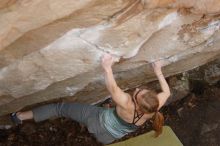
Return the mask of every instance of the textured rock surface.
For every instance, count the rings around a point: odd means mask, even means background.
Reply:
[[[142,0],[142,1],[145,5],[147,8],[151,8],[172,7],[182,8],[186,8],[190,9],[191,12],[199,14],[219,14],[220,8],[220,1],[218,0]]]
[[[64,97],[74,96],[72,99],[82,102],[95,102],[109,95],[104,86],[102,70],[100,64],[100,59],[104,52],[109,52],[117,58],[123,58],[120,62],[114,66],[115,76],[119,85],[124,89],[136,86],[144,82],[155,80],[155,77],[150,68],[150,63],[159,59],[167,59],[167,66],[163,69],[166,76],[186,71],[206,63],[219,57],[220,55],[220,16],[218,15],[220,11],[220,0],[181,1],[167,0],[161,1],[145,0],[115,0],[111,1],[101,0],[91,0],[79,1],[65,0],[61,1],[57,0],[49,1],[51,0],[7,0],[0,3],[0,111],[0,115],[6,114],[32,104],[59,98]]]
[[[214,84],[218,82],[220,79],[220,59],[218,59],[216,60],[211,62],[206,65],[199,68],[198,68],[196,72],[194,71],[189,71],[187,74],[188,78],[192,80],[198,81],[210,84]]]

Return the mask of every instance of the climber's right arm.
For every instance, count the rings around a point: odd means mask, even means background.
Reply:
[[[114,58],[109,54],[105,54],[102,59],[102,66],[104,70],[105,79],[105,83],[107,88],[111,95],[114,102],[118,105],[122,107],[127,108],[128,100],[128,94],[121,90],[118,86],[115,80],[113,75],[112,66],[114,63]]]

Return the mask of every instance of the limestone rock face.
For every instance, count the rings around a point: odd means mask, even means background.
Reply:
[[[185,8],[190,9],[191,12],[203,14],[219,14],[220,8],[220,1],[218,0],[142,0],[142,3],[148,8],[155,8],[168,7]]]
[[[186,71],[206,63],[219,57],[220,55],[220,16],[218,15],[220,11],[220,0],[198,0],[184,1],[164,0],[160,1],[148,0],[86,0],[82,1],[64,0],[5,0],[0,3],[0,116],[20,109],[26,106],[41,102],[59,98],[72,97],[68,99],[91,103],[96,102],[110,95],[105,88],[102,68],[100,64],[100,58],[106,52],[110,52],[115,58],[122,60],[113,66],[113,68],[118,85],[124,90],[156,79],[149,64],[159,59],[165,59],[167,64],[164,68],[164,73],[167,76]]]

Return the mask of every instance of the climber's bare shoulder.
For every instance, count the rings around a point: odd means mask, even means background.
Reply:
[[[114,89],[114,93],[110,95],[112,95],[112,98],[116,105],[117,106],[124,109],[127,109],[128,105],[129,107],[131,96],[129,94],[123,91],[119,88],[115,90]]]

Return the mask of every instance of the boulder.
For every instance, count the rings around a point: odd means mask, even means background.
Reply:
[[[195,70],[194,70],[187,72],[187,78],[189,78],[191,80],[196,81],[202,83],[206,83],[212,85],[217,83],[220,79],[220,60],[219,58],[215,60],[210,62],[205,65],[200,67]]]
[[[166,60],[167,63],[163,70],[166,77],[190,70],[213,60],[220,56],[220,32],[219,1],[190,1],[187,6],[183,4],[179,6],[180,1],[166,0],[150,5],[156,1],[118,0],[109,1],[103,0],[91,0],[79,1],[65,0],[61,1],[57,0],[52,1],[48,0],[32,0],[28,1],[24,0],[17,1],[11,0],[0,2],[0,111],[1,116],[33,104],[48,101],[55,99],[66,98],[81,102],[94,103],[109,96],[105,87],[103,73],[100,63],[100,59],[104,53],[108,52],[112,54],[119,62],[113,66],[114,74],[118,84],[124,90],[155,80],[157,80],[151,68],[151,63],[160,59]],[[188,7],[201,11],[199,13],[189,10]],[[202,7],[206,3],[211,4],[206,7]]]

